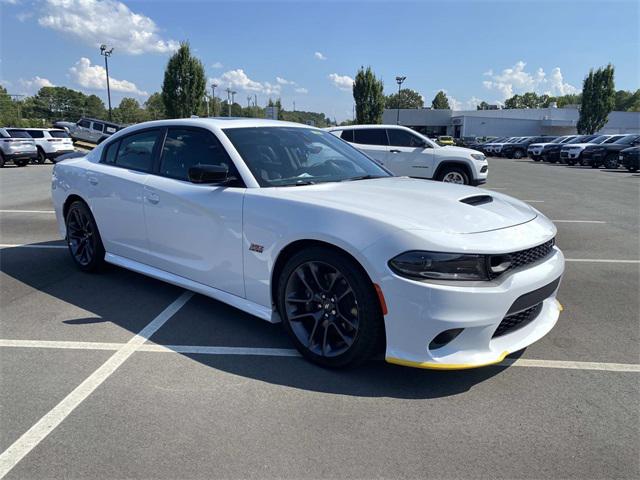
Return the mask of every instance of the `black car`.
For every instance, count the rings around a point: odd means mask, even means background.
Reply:
[[[593,169],[602,166],[609,169],[617,169],[619,165],[619,155],[621,151],[627,148],[640,145],[640,135],[634,134],[628,134],[614,142],[597,145],[592,145],[585,148],[583,152],[583,163],[590,164]]]
[[[582,139],[588,137],[585,135],[575,135],[569,140],[562,143],[550,143],[545,145],[539,157],[545,162],[553,163],[557,163],[560,159],[560,153],[562,148],[566,145],[574,143],[580,143]]]
[[[631,172],[636,172],[640,167],[640,146],[636,146],[628,148],[622,150],[619,155],[619,162],[626,168]]]
[[[550,142],[558,137],[550,136],[535,136],[531,137],[528,137],[516,143],[507,143],[502,148],[501,153],[502,157],[520,159],[527,156],[527,150],[530,145],[536,143]]]

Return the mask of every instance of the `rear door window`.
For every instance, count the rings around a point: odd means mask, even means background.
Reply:
[[[86,120],[82,120],[77,124],[81,127],[86,128],[90,128],[91,124],[92,123]]]
[[[97,131],[102,132],[104,128],[104,125],[101,123],[94,122],[93,121],[91,129]]]
[[[387,146],[388,142],[386,132],[386,130],[382,128],[370,129],[358,129],[354,130],[354,143],[360,144],[371,145]]]
[[[35,130],[31,130],[33,131],[27,131],[28,135],[32,136],[30,137],[33,138],[44,138],[44,134],[43,131]]]
[[[154,149],[160,135],[160,130],[150,130],[131,135],[124,138],[120,141],[120,146],[118,150],[115,163],[121,167],[139,171],[148,172],[152,171]]]

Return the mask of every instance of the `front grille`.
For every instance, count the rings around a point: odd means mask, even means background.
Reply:
[[[492,279],[507,271],[533,263],[545,258],[551,253],[555,244],[555,238],[554,238],[538,246],[512,253],[501,255],[495,255],[490,258],[490,265],[499,265],[506,261],[510,261],[510,262],[507,268],[498,272],[489,271]]]
[[[535,319],[538,316],[542,309],[543,303],[541,302],[533,306],[520,312],[505,316],[494,333],[492,337],[493,338],[499,337],[517,330],[525,326]]]

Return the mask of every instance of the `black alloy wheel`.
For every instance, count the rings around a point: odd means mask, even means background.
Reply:
[[[44,151],[40,148],[38,148],[37,155],[37,159],[34,161],[39,164],[44,164],[46,161],[46,155]]]
[[[86,204],[80,201],[76,201],[70,206],[66,217],[67,241],[70,253],[77,266],[83,271],[90,272],[97,270],[102,264],[104,260],[105,251],[99,234],[97,226],[89,209]]]
[[[610,169],[618,169],[619,167],[618,155],[615,153],[609,153],[606,157],[604,163],[605,168]]]
[[[346,256],[322,247],[314,247],[295,254],[286,264],[279,279],[278,305],[284,326],[300,352],[311,361],[326,367],[340,367],[359,364],[368,359],[379,345],[384,330],[380,305],[372,284],[361,268]]]

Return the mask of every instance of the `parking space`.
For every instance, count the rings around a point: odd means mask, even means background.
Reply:
[[[10,478],[469,478],[636,478],[640,475],[637,398],[640,393],[639,336],[640,234],[638,221],[639,177],[633,174],[491,158],[488,188],[526,200],[558,223],[557,242],[569,261],[558,298],[565,308],[556,327],[542,340],[495,367],[456,372],[433,372],[389,365],[378,359],[360,368],[344,371],[326,371],[299,358],[279,325],[269,324],[221,303],[115,267],[95,276],[77,272],[61,245],[49,197],[50,165],[0,171],[0,298],[2,303],[0,329],[0,474]]]

